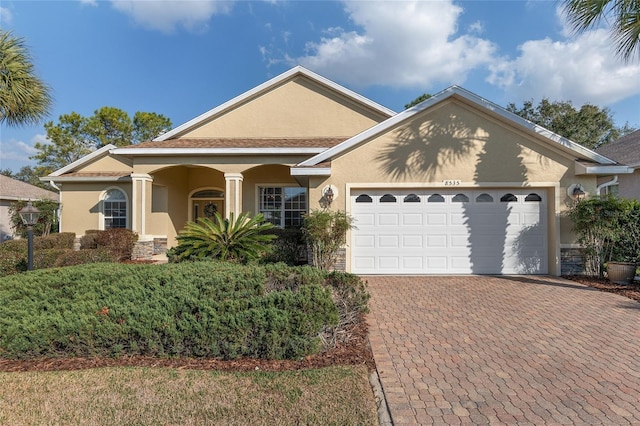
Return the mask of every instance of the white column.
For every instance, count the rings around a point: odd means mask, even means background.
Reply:
[[[132,211],[131,227],[132,231],[137,232],[138,230],[138,222],[140,225],[139,232],[140,238],[146,235],[147,196],[147,183],[153,181],[153,178],[147,174],[137,174],[131,173],[132,183],[132,201],[131,213]]]
[[[242,212],[242,189],[243,175],[240,173],[224,173],[225,181],[225,217],[228,218],[233,211],[235,218]]]

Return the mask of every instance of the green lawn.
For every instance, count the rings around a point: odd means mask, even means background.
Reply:
[[[157,368],[103,368],[73,371],[0,373],[0,424],[5,425],[230,425],[373,425],[378,424],[375,399],[368,381],[368,370],[364,367],[329,367],[324,369],[280,372],[222,373],[224,372]]]

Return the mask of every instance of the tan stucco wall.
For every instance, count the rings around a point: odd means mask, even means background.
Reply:
[[[640,200],[640,168],[632,174],[619,176],[619,196],[626,198]]]
[[[331,208],[350,210],[349,185],[379,187],[389,186],[444,187],[443,180],[456,180],[461,182],[461,188],[482,186],[505,187],[531,186],[547,191],[549,203],[549,263],[553,274],[560,245],[574,243],[570,225],[561,215],[570,201],[566,193],[566,188],[573,183],[581,183],[587,192],[595,193],[596,181],[595,177],[575,177],[574,172],[574,160],[543,143],[535,137],[507,126],[499,120],[458,102],[448,102],[413,117],[410,122],[402,123],[394,129],[332,160],[332,175],[329,179],[310,178],[310,208],[318,208],[322,190],[326,185],[333,184],[339,189],[339,195]]]
[[[265,138],[274,137],[333,137],[350,136],[370,127],[387,118],[381,114],[354,102],[303,77],[299,77],[274,88],[265,94],[242,104],[209,122],[181,136],[182,138],[227,137]]]
[[[100,229],[99,214],[101,208],[100,199],[101,193],[109,188],[114,187],[118,188],[124,191],[129,202],[129,218],[131,211],[131,182],[126,182],[118,183],[114,182],[94,183],[73,183],[67,182],[62,185],[63,192],[61,214],[62,232],[74,232],[78,237],[84,235],[86,230],[91,230]]]
[[[110,155],[106,155],[84,165],[76,171],[85,173],[96,172],[123,172],[123,175],[129,173],[133,170],[130,160],[123,157],[115,157]]]

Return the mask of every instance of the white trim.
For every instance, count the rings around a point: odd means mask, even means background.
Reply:
[[[297,76],[304,76],[320,84],[328,87],[340,93],[385,115],[392,116],[397,113],[379,104],[309,70],[301,66],[296,66],[287,71],[220,105],[210,110],[158,137],[153,141],[164,141],[170,139],[195,127],[215,116],[221,114],[235,106],[244,102],[265,92],[287,80],[292,79]]]
[[[79,176],[57,177],[53,180],[50,176],[39,178],[41,181],[48,182],[113,182],[129,182],[131,179],[130,175],[124,175],[120,176],[89,176],[85,177]]]
[[[308,167],[291,167],[290,172],[291,176],[331,176],[331,167],[326,168]]]
[[[131,213],[131,204],[128,196],[126,191],[122,188],[117,186],[111,186],[106,188],[100,192],[99,200],[98,219],[99,219],[98,228],[100,230],[105,230],[104,221],[105,218],[104,213],[104,198],[107,192],[113,189],[119,190],[124,195],[127,205],[126,226],[125,224],[126,229],[130,229],[131,219],[130,217]]]
[[[233,201],[233,208],[236,219],[241,213],[241,207],[242,187],[243,177],[242,173],[226,172],[228,173],[224,173],[226,193],[225,191],[225,217],[230,217],[231,206]],[[230,199],[229,194],[231,191],[231,187],[232,181],[234,184],[234,190],[233,192],[234,196],[233,200]]]
[[[112,150],[111,153],[115,155],[143,155],[147,156],[156,155],[256,155],[279,154],[291,155],[302,154],[317,154],[327,150],[327,147],[316,147],[310,148],[292,147],[290,148],[120,148]]]
[[[108,144],[99,149],[96,150],[69,164],[51,173],[48,177],[55,176],[59,176],[67,172],[85,164],[98,157],[117,147],[112,144]]]
[[[626,174],[631,174],[634,172],[633,169],[627,166],[619,165],[586,165],[576,160],[575,165],[575,175],[603,175]]]
[[[379,135],[401,122],[410,118],[420,112],[454,96],[461,98],[509,121],[541,136],[555,143],[557,147],[563,148],[583,158],[595,161],[602,164],[615,164],[614,161],[529,121],[493,103],[458,86],[451,86],[417,105],[402,112],[319,154],[299,164],[299,166],[311,166],[316,165],[367,141],[367,140]]]
[[[607,188],[611,186],[617,186],[618,184],[618,175],[615,175],[613,179],[610,181],[601,184],[597,186],[596,193],[598,195],[602,195],[602,189]]]

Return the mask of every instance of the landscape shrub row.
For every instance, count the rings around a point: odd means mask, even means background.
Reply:
[[[213,262],[185,262],[165,265],[100,264],[54,269],[6,277],[0,284],[0,357],[18,359],[48,356],[108,356],[131,355],[212,357],[222,359],[249,357],[272,359],[296,359],[319,351],[322,333],[332,335],[348,315],[365,313],[368,296],[359,277],[344,273],[328,273],[309,267],[290,267],[283,264],[260,266]]]
[[[34,254],[33,263],[34,269],[44,269],[54,267],[76,265],[87,263],[104,262],[115,262],[132,258],[131,254],[138,237],[135,233],[126,229],[112,229],[108,230],[91,232],[81,238],[81,250],[74,251],[75,233],[58,233],[34,238]],[[27,239],[17,239],[7,241],[0,244],[0,276],[8,275],[27,271]]]

